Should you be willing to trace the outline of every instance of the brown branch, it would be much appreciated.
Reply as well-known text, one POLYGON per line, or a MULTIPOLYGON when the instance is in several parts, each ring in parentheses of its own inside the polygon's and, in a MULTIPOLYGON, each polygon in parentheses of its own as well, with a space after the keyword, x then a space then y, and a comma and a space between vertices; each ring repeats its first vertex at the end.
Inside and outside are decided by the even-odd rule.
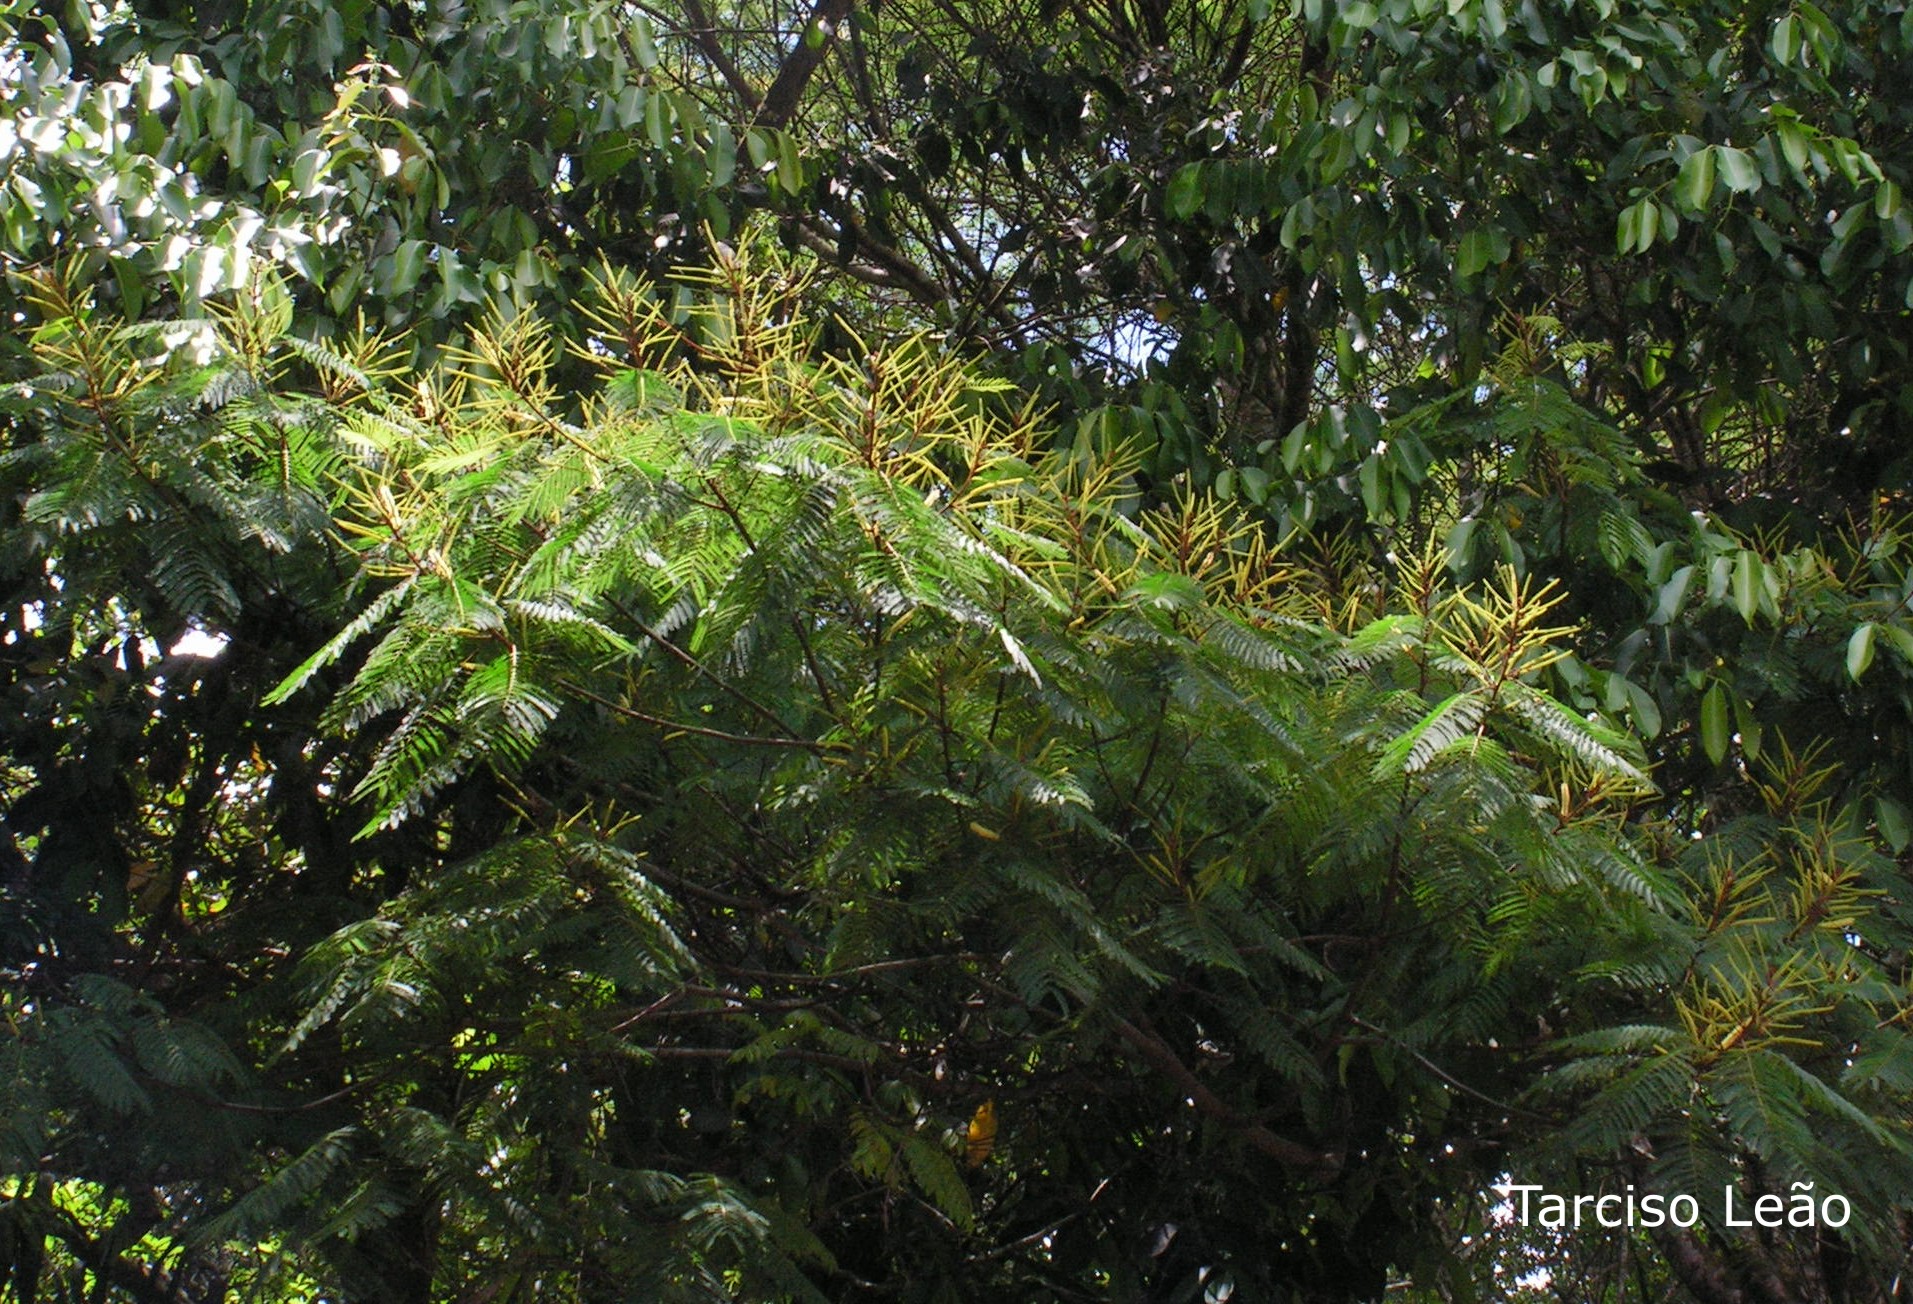
POLYGON ((1693 1233, 1684 1231, 1660 1231, 1653 1234, 1653 1238, 1676 1278, 1702 1304, 1746 1304, 1746 1295, 1731 1279, 1724 1265, 1707 1253, 1693 1233))
MULTIPOLYGON (((1414 1048, 1396 1039, 1384 1029, 1351 1013, 1350 1021, 1374 1034, 1382 1042, 1409 1055, 1448 1086, 1506 1114, 1519 1114, 1533 1120, 1549 1122, 1548 1116, 1496 1099, 1448 1073, 1432 1060, 1414 1048)), ((1366 942, 1374 939, 1358 939, 1366 942)))
POLYGON ((170 1274, 158 1263, 145 1267, 130 1261, 104 1243, 91 1237, 76 1215, 64 1207, 52 1206, 59 1217, 44 1222, 35 1229, 62 1242, 72 1256, 107 1283, 143 1304, 178 1304, 184 1297, 173 1285, 170 1274))
POLYGON ((753 115, 757 114, 762 101, 756 90, 722 48, 717 39, 717 30, 699 0, 684 0, 684 8, 691 24, 686 32, 737 97, 743 108, 753 115))
MULTIPOLYGON (((858 1073, 864 1073, 881 1067, 887 1075, 921 1079, 926 1075, 913 1071, 899 1071, 893 1066, 886 1066, 881 1058, 875 1061, 799 1047, 782 1046, 768 1052, 768 1058, 793 1060, 858 1073)), ((733 1047, 691 1047, 666 1045, 636 1048, 643 1054, 660 1061, 728 1062, 752 1048, 747 1046, 733 1047)))
POLYGON ((608 604, 663 651, 749 708, 792 740, 800 740, 800 734, 770 708, 749 695, 727 678, 708 668, 697 658, 648 624, 625 604, 613 596, 606 596, 608 604))
POLYGON ((390 1074, 382 1074, 358 1080, 325 1095, 294 1105, 263 1105, 222 1099, 205 1093, 195 1093, 197 1099, 210 1107, 226 1111, 260 1115, 287 1115, 301 1113, 323 1108, 369 1086, 375 1086, 389 1079, 390 1074))
POLYGON ((757 109, 754 125, 773 127, 784 127, 794 114, 803 92, 820 63, 837 30, 855 7, 855 0, 819 0, 799 33, 798 40, 757 109))
POLYGON ((744 735, 700 726, 655 715, 618 703, 569 680, 559 680, 560 687, 621 716, 642 721, 667 730, 738 744, 799 749, 824 754, 846 750, 843 745, 797 738, 785 738, 744 735))
MULTIPOLYGON (((846 219, 858 253, 866 255, 871 261, 851 264, 846 270, 855 278, 881 287, 902 290, 926 306, 935 306, 947 298, 944 289, 900 253, 870 238, 854 219, 846 219)), ((799 217, 792 220, 792 229, 801 243, 822 256, 834 259, 839 248, 835 233, 822 229, 814 219, 799 217)))
POLYGON ((943 963, 975 963, 989 960, 988 956, 973 952, 960 952, 928 956, 880 961, 825 973, 817 973, 765 970, 714 963, 711 967, 731 976, 758 981, 795 985, 800 984, 841 985, 850 980, 872 975, 902 971, 943 963))
POLYGON ((1252 1147, 1286 1167, 1324 1178, 1331 1177, 1340 1171, 1344 1157, 1338 1152, 1321 1152, 1276 1134, 1260 1124, 1246 1118, 1202 1083, 1161 1038, 1119 1017, 1113 1024, 1120 1035, 1134 1046, 1143 1059, 1172 1081, 1197 1109, 1239 1132, 1252 1147))

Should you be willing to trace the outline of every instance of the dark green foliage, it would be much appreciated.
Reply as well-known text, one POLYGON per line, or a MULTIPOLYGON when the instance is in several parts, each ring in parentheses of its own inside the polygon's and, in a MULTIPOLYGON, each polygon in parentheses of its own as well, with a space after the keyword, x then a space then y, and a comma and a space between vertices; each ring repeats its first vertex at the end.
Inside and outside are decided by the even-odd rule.
MULTIPOLYGON (((1129 1298, 1222 1274, 1242 1289, 1360 1299, 1397 1272, 1464 1279, 1445 1203, 1502 1177, 1639 1154, 1647 1185, 1760 1164, 1761 1181, 1813 1177, 1885 1227, 1901 1194, 1895 974, 1845 939, 1896 936, 1868 886, 1882 864, 1832 832, 1803 766, 1775 770, 1768 829, 1727 828, 1678 862, 1627 831, 1628 804, 1652 800, 1635 742, 1546 692, 1567 654, 1556 592, 1506 569, 1457 592, 1442 549, 1403 563, 1395 587, 1341 599, 1271 557, 1248 522, 1204 496, 1146 508, 1126 463, 1043 451, 1039 428, 926 340, 828 358, 782 310, 803 288, 730 252, 689 310, 608 273, 587 319, 603 323, 596 392, 561 405, 547 380, 554 352, 535 319, 501 320, 446 370, 399 388, 377 382, 374 345, 314 373, 264 296, 210 336, 213 374, 184 360, 134 373, 179 476, 326 512, 349 547, 255 512, 192 516, 228 576, 277 557, 307 589, 152 590, 121 616, 120 642, 178 613, 240 641, 255 604, 329 614, 334 636, 234 661, 281 682, 193 751, 222 758, 217 814, 154 795, 111 826, 109 848, 192 833, 214 850, 108 930, 107 901, 53 876, 57 829, 23 830, 25 918, 95 920, 91 952, 47 926, 20 955, 11 1153, 60 1157, 14 1194, 80 1178, 131 1193, 170 1155, 149 1232, 176 1248, 142 1273, 222 1273, 369 1298, 463 1298, 483 1284, 537 1298, 859 1297, 1129 1298), (165 1092, 216 1103, 207 1132, 100 1151, 89 1140, 154 1118, 165 1092), (963 1126, 985 1098, 1002 1121, 988 1164, 963 1167, 963 1126), (221 407, 198 402, 221 367, 245 363, 257 388, 221 407), (258 433, 296 425, 280 459, 256 457, 258 433), (1843 1071, 1837 1046, 1864 1033, 1863 1059, 1843 1071), (302 375, 338 399, 288 398, 302 375)), ((98 439, 102 407, 61 358, 137 348, 49 292, 40 345, 52 366, 22 414, 36 502, 143 462, 98 439)), ((152 507, 59 517, 60 574, 135 575, 152 507)), ((192 715, 195 697, 159 680, 148 730, 192 715)), ((110 1224, 81 1222, 50 1262, 83 1260, 110 1224)), ((60 730, 96 728, 79 698, 51 718, 60 730)), ((1890 1238, 1854 1237, 1855 1253, 1892 1257, 1890 1238)))
MULTIPOLYGON (((575 924, 555 933, 497 933, 497 907, 419 884, 376 930, 343 936, 311 1023, 361 1035, 513 1048, 509 1126, 479 1115, 468 1124, 541 1138, 579 1107, 608 1119, 585 1127, 704 1160, 765 1229, 809 1225, 788 1268, 833 1289, 858 1280, 1036 1297, 1057 1289, 1126 1293, 1191 1272, 1135 1253, 1156 1224, 1221 1220, 1210 1254, 1244 1256, 1248 1239, 1296 1238, 1285 1278, 1358 1293, 1398 1255, 1358 1232, 1365 1210, 1414 1207, 1431 1172, 1374 1164, 1392 1131, 1464 1136, 1500 1125, 1430 1072, 1431 1056, 1517 1034, 1521 1009, 1579 963, 1569 916, 1629 915, 1642 904, 1583 872, 1627 851, 1531 802, 1539 765, 1622 792, 1640 781, 1624 740, 1559 709, 1525 683, 1548 660, 1545 600, 1514 585, 1481 602, 1423 589, 1420 608, 1363 641, 1389 650, 1338 662, 1334 635, 1259 604, 1275 577, 1211 504, 1137 514, 1118 468, 1033 453, 1028 429, 995 427, 965 376, 913 343, 845 365, 808 361, 742 264, 726 263, 722 297, 696 319, 700 370, 612 379, 612 401, 570 416, 541 408, 541 337, 518 324, 477 352, 438 431, 396 407, 358 428, 377 453, 358 499, 370 571, 392 577, 363 664, 333 718, 392 722, 360 790, 382 820, 413 818, 463 775, 487 772, 529 820, 626 855, 641 899, 661 888, 670 907, 616 928, 673 966, 607 966, 590 939, 625 910, 574 864, 575 924), (964 1181, 945 1137, 984 1095, 1002 1103, 1001 1180, 964 1181), (1416 721, 1436 683, 1478 700, 1463 731, 1416 721), (1203 1168, 1259 1183, 1258 1215, 1201 1197, 1203 1168), (703 395, 703 409, 630 414, 617 396, 633 389, 703 395), (580 1102, 528 1108, 526 1078, 550 1082, 558 1054, 580 1102), (1060 1269, 1035 1232, 1091 1218, 1060 1269), (1325 1182, 1342 1204, 1304 1215, 1296 1196, 1325 1182), (519 1029, 556 1021, 559 1047, 519 1029), (699 1142, 706 1112, 729 1148, 699 1142), (1401 937, 1378 954, 1363 933, 1401 937)), ((451 875, 549 911, 563 894, 505 890, 534 841, 451 875)), ((499 1189, 536 1191, 558 1149, 548 1140, 496 1171, 499 1189)), ((782 1242, 760 1236, 743 1262, 764 1271, 782 1242)), ((543 1225, 567 1247, 590 1235, 576 1223, 543 1225)))
MULTIPOLYGON (((264 754, 199 827, 259 828, 272 858, 189 871, 122 942, 133 973, 182 1009, 221 991, 187 956, 244 939, 283 956, 211 1005, 229 1045, 126 991, 100 1006, 56 933, 27 953, 18 1139, 67 1154, 79 1135, 45 1104, 56 1072, 102 1120, 147 1117, 159 1089, 193 1091, 239 1110, 161 1226, 198 1251, 290 1239, 306 1271, 359 1297, 460 1296, 481 1279, 590 1299, 610 1280, 662 1297, 810 1295, 867 1280, 988 1292, 1129 1291, 1191 1271, 1138 1251, 1158 1224, 1218 1221, 1209 1254, 1240 1258, 1245 1236, 1299 1238, 1286 1277, 1352 1288, 1387 1269, 1363 1210, 1417 1205, 1433 1170, 1375 1164, 1392 1133, 1471 1134, 1500 1125, 1431 1071, 1437 1057, 1512 1031, 1584 956, 1567 916, 1630 918, 1647 879, 1618 892, 1583 867, 1629 861, 1613 822, 1569 821, 1533 792, 1640 789, 1627 742, 1554 706, 1527 682, 1550 657, 1545 600, 1507 577, 1483 599, 1441 594, 1429 561, 1414 606, 1347 641, 1311 622, 1241 523, 1205 500, 1140 513, 1122 467, 1040 454, 1033 426, 992 416, 996 390, 916 341, 846 362, 815 359, 765 277, 732 260, 687 328, 700 362, 641 374, 606 352, 607 389, 574 410, 549 407, 537 324, 501 324, 448 374, 336 408, 258 395, 261 412, 301 412, 340 487, 351 571, 314 535, 282 554, 364 588, 357 617, 279 685, 255 730, 334 682, 322 727, 336 735, 317 845, 363 823, 329 938, 290 923, 264 888, 275 873, 303 896, 325 866, 293 840, 305 819, 264 754), (959 1168, 955 1130, 985 1095, 1001 1102, 1004 1134, 986 1171, 959 1168), (1199 1194, 1234 1169, 1263 1192, 1254 1214, 1199 1194), (1033 1231, 1072 1227, 1063 1266, 1033 1231), (1304 1216, 1300 1191, 1341 1193, 1304 1216)), ((151 369, 141 391, 191 417, 148 427, 200 482, 311 495, 287 463, 247 459, 257 422, 191 404, 203 372, 151 369)), ((142 463, 95 435, 93 392, 55 372, 34 392, 88 461, 62 462, 53 439, 32 446, 49 487, 142 463)), ((176 611, 214 630, 244 629, 246 606, 158 581, 149 606, 127 609, 122 641, 176 611)), ((201 537, 246 565, 279 552, 261 517, 197 513, 201 537)), ((143 508, 76 517, 57 538, 137 547, 143 508)), ((42 329, 42 349, 127 349, 76 311, 42 329)), ((603 310, 673 326, 640 290, 612 277, 603 310)), ((22 901, 50 902, 48 835, 39 839, 22 901)), ((113 839, 157 836, 168 816, 133 810, 113 839)), ((282 368, 269 314, 257 335, 262 384, 282 368)), ((94 556, 62 544, 62 578, 94 556)))

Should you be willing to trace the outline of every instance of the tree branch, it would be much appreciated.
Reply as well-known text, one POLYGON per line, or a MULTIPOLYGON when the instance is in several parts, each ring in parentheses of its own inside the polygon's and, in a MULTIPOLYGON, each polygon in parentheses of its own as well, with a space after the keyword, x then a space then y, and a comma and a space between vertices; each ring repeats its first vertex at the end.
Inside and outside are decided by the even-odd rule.
POLYGON ((799 749, 824 754, 845 750, 844 746, 801 738, 768 737, 738 734, 659 716, 618 703, 569 680, 559 680, 561 687, 621 716, 645 722, 672 732, 678 732, 738 744, 799 749))
MULTIPOLYGON (((847 269, 852 276, 872 284, 905 291, 924 306, 933 306, 945 300, 945 290, 901 254, 870 238, 854 219, 845 219, 856 242, 857 251, 869 256, 872 261, 861 264, 853 262, 847 269)), ((835 234, 820 228, 814 219, 800 216, 792 219, 792 228, 802 244, 827 258, 835 258, 839 249, 835 234)))
POLYGON ((819 0, 800 32, 797 44, 787 58, 756 111, 754 125, 771 127, 784 127, 794 114, 803 92, 821 61, 838 28, 855 8, 855 0, 819 0))
POLYGON ((1703 1304, 1746 1304, 1745 1294, 1730 1278, 1724 1266, 1707 1254, 1693 1233, 1684 1231, 1662 1231, 1652 1234, 1655 1243, 1665 1257, 1676 1279, 1703 1304))
POLYGON ((762 102, 756 90, 718 42, 716 28, 699 0, 684 0, 684 10, 690 21, 686 33, 731 89, 745 110, 756 116, 762 102))
POLYGON ((1327 1179, 1340 1171, 1344 1158, 1337 1152, 1320 1152, 1280 1136, 1242 1115, 1203 1084, 1160 1037, 1118 1017, 1113 1024, 1122 1037, 1131 1043, 1146 1061, 1171 1080, 1196 1108, 1239 1132, 1252 1147, 1286 1167, 1327 1179))

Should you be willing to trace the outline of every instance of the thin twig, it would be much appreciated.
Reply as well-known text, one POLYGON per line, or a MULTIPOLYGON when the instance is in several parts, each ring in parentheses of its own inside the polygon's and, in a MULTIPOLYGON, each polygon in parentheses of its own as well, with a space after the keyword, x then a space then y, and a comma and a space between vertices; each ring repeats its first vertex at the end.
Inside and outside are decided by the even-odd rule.
POLYGON ((845 745, 795 738, 781 738, 738 734, 674 720, 621 704, 594 692, 573 681, 560 679, 559 686, 619 715, 645 722, 664 729, 739 744, 797 749, 820 754, 840 753, 849 749, 845 745))

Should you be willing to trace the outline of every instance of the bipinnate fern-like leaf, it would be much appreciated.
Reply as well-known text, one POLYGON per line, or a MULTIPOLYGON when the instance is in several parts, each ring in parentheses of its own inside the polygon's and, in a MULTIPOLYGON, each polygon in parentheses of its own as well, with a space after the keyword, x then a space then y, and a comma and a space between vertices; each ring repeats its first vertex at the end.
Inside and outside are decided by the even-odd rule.
POLYGON ((1561 1146, 1582 1154, 1612 1154, 1624 1150, 1636 1137, 1650 1130, 1656 1122, 1676 1113, 1693 1094, 1693 1064, 1679 1051, 1666 1051, 1628 1063, 1614 1065, 1616 1071, 1566 1125, 1561 1134, 1561 1146))
MULTIPOLYGON (((146 427, 75 404, 71 367, 40 396, 65 433, 36 453, 27 522, 81 565, 93 543, 139 560, 140 531, 169 555, 143 574, 166 610, 240 616, 302 575, 327 622, 308 619, 250 746, 209 779, 240 806, 210 841, 219 860, 265 855, 302 893, 255 963, 278 980, 237 1018, 266 1055, 255 1086, 200 1026, 114 989, 39 1011, 10 1118, 70 1081, 80 1114, 134 1117, 170 1093, 261 1092, 257 1137, 201 1234, 264 1240, 359 1283, 372 1245, 429 1220, 450 1263, 563 1298, 572 1264, 649 1298, 832 1298, 876 1234, 930 1279, 1037 1257, 1017 1202, 1074 1196, 1041 1224, 1110 1252, 1099 1198, 1134 1212, 1131 1175, 1167 1171, 1267 1184, 1262 1210, 1315 1210, 1281 1234, 1321 1251, 1344 1233, 1333 1194, 1358 1177, 1374 1208, 1420 1209, 1438 1169, 1491 1178, 1523 1108, 1564 1122, 1547 1162, 1711 1175, 1754 1156, 1820 1176, 1810 1138, 1823 1130, 1897 1154, 1907 1078, 1886 966, 1871 952, 1868 883, 1892 881, 1809 821, 1720 829, 1714 874, 1637 832, 1652 789, 1634 741, 1557 695, 1571 631, 1550 622, 1560 593, 1504 571, 1459 589, 1434 550, 1359 592, 1327 594, 1230 506, 1179 487, 1145 496, 1139 450, 1067 449, 933 340, 829 352, 746 272, 747 250, 675 297, 605 273, 607 333, 574 360, 601 381, 575 386, 533 315, 490 323, 445 368, 387 388, 360 345, 271 348, 239 327, 225 371, 136 394, 146 427), (992 1163, 960 1172, 935 1125, 990 1098, 1013 1124, 992 1163), (1373 1163, 1375 1149, 1426 1131, 1434 1164, 1373 1163), (327 403, 285 396, 282 376, 320 376, 327 403)), ((205 906, 181 938, 225 927, 205 906)), ((1639 554, 1624 520, 1606 544, 1639 554)))
POLYGON ((262 1237, 294 1221, 294 1212, 318 1194, 323 1186, 346 1165, 360 1136, 357 1127, 343 1127, 327 1133, 275 1169, 268 1177, 197 1229, 197 1238, 215 1244, 228 1238, 239 1239, 262 1237))
POLYGON ((1506 686, 1511 709, 1535 731, 1584 764, 1642 785, 1649 782, 1638 761, 1638 747, 1617 731, 1598 721, 1578 717, 1559 702, 1525 684, 1516 683, 1506 686))
POLYGON ((1487 713, 1489 704, 1478 691, 1464 690, 1453 694, 1434 706, 1406 732, 1383 748, 1375 763, 1376 778, 1424 769, 1451 744, 1475 733, 1487 713))

